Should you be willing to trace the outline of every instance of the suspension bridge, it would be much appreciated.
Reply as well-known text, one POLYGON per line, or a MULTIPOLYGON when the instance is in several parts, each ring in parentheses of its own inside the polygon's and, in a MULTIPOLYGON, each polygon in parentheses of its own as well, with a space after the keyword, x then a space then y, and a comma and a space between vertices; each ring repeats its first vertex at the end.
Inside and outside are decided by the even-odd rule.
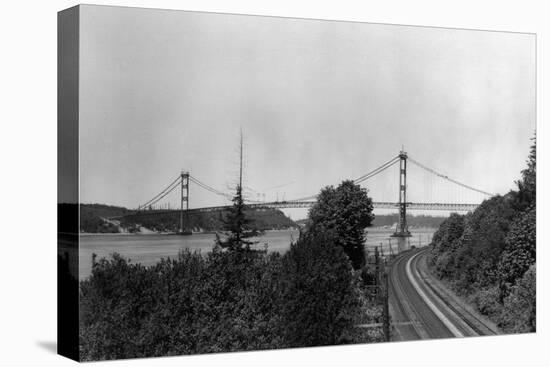
MULTIPOLYGON (((481 200, 477 202, 434 202, 408 201, 407 194, 407 184, 408 162, 431 175, 467 191, 480 194, 483 199, 494 195, 487 192, 453 179, 415 160, 402 150, 399 154, 375 169, 353 180, 354 183, 360 185, 387 170, 394 165, 399 165, 399 188, 397 201, 372 201, 375 209, 390 209, 397 210, 399 214, 399 220, 393 237, 395 237, 405 246, 404 239, 411 236, 407 223, 407 211, 423 210, 432 211, 463 212, 473 211, 479 205, 481 200)), ((196 178, 188 172, 181 172, 181 174, 159 193, 139 206, 137 210, 123 216, 115 217, 109 219, 120 219, 124 217, 134 217, 134 219, 145 216, 151 216, 171 214, 179 214, 179 233, 191 233, 184 228, 185 218, 190 214, 200 212, 222 211, 228 209, 231 205, 190 208, 190 183, 214 195, 220 196, 227 200, 233 200, 233 195, 215 188, 196 178), (166 196, 180 188, 180 209, 160 209, 156 207, 166 196)), ((251 209, 268 208, 272 209, 309 208, 315 204, 317 195, 279 201, 267 201, 244 199, 246 206, 251 209)))

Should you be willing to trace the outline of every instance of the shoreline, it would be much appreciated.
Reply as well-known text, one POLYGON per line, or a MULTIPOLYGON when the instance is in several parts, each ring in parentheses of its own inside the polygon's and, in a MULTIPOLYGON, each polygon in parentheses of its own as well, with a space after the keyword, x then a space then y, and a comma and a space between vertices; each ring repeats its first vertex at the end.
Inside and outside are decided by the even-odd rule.
MULTIPOLYGON (((110 233, 90 232, 84 232, 74 233, 74 235, 85 236, 85 237, 92 236, 143 236, 166 235, 177 235, 176 232, 152 232, 139 232, 135 233, 125 232, 110 233)), ((437 230, 437 228, 429 227, 409 227, 410 232, 417 231, 426 231, 437 230)), ((371 231, 385 231, 394 229, 381 226, 379 227, 370 227, 366 229, 367 233, 371 231)), ((289 231, 299 230, 299 228, 282 228, 280 229, 271 229, 263 230, 266 232, 289 231)), ((192 234, 212 234, 221 233, 224 231, 220 230, 218 231, 210 231, 192 232, 192 234)))
MULTIPOLYGON (((126 232, 110 233, 106 233, 82 232, 76 234, 86 237, 95 236, 155 236, 159 235, 164 236, 175 235, 179 234, 175 232, 156 232, 150 231, 152 232, 148 232, 140 233, 142 232, 134 233, 126 232)), ((263 230, 266 232, 291 231, 298 231, 298 228, 283 228, 281 229, 271 229, 263 230)), ((192 232, 192 235, 199 234, 211 234, 224 233, 221 229, 220 231, 210 231, 192 232)))

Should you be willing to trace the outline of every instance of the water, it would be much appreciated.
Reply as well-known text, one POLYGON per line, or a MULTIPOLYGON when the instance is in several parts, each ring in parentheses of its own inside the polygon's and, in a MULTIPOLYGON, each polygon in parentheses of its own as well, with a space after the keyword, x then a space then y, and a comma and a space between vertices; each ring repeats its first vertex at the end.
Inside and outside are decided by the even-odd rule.
MULTIPOLYGON (((215 235, 210 233, 204 234, 199 233, 188 236, 167 235, 159 234, 136 235, 120 234, 90 235, 84 235, 80 237, 79 270, 79 276, 81 280, 91 274, 92 253, 98 254, 98 258, 107 257, 116 252, 130 259, 134 263, 140 263, 147 266, 156 264, 161 258, 176 257, 180 250, 187 248, 192 251, 198 250, 205 254, 212 249, 215 239, 215 235)), ((283 252, 287 250, 293 238, 297 240, 299 232, 295 230, 281 230, 279 231, 267 231, 262 237, 257 239, 261 249, 266 242, 269 250, 283 252)))
MULTIPOLYGON (((397 254, 397 239, 392 237, 394 230, 393 228, 369 228, 367 236, 366 247, 368 252, 371 253, 374 251, 374 247, 378 247, 382 251, 382 255, 393 254, 397 254)), ((420 247, 426 246, 430 243, 436 228, 410 228, 411 236, 408 240, 411 246, 420 247)))
MULTIPOLYGON (((176 257, 181 249, 199 250, 203 253, 210 251, 214 243, 215 234, 194 234, 190 236, 184 236, 153 234, 141 235, 113 234, 106 234, 104 235, 84 235, 80 237, 79 270, 80 280, 90 276, 91 270, 92 253, 98 254, 98 258, 107 257, 116 252, 130 259, 134 263, 140 263, 147 266, 156 264, 161 258, 176 257)), ((269 251, 283 252, 287 251, 293 239, 297 239, 299 232, 295 230, 279 230, 277 231, 266 231, 264 235, 258 239, 261 248, 267 242, 269 251)), ((367 237, 367 251, 373 251, 374 246, 381 246, 384 254, 388 253, 390 248, 389 241, 394 254, 397 249, 397 240, 389 237, 394 229, 376 228, 370 228, 367 237)), ((419 229, 410 231, 414 234, 410 239, 411 245, 426 245, 431 239, 434 229, 419 229)))

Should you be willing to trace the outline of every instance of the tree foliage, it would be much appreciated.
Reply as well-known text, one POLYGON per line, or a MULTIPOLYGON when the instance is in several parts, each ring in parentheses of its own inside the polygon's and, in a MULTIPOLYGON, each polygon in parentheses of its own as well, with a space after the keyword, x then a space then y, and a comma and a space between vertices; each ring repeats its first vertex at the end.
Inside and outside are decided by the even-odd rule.
POLYGON ((465 223, 465 216, 454 213, 452 213, 441 225, 432 238, 432 250, 431 263, 435 268, 436 272, 443 277, 451 277, 454 271, 454 255, 456 251, 460 246, 465 223))
POLYGON ((536 332, 536 265, 532 264, 529 268, 511 289, 510 292, 504 300, 504 309, 499 321, 499 325, 504 331, 512 333, 536 332))
POLYGON ((516 193, 517 196, 516 203, 518 211, 522 211, 532 206, 536 206, 536 137, 533 137, 533 145, 531 146, 529 155, 527 161, 527 167, 521 172, 522 176, 521 180, 517 181, 518 189, 516 193))
POLYGON ((291 347, 336 344, 345 342, 346 330, 352 329, 361 306, 358 275, 354 274, 352 267, 342 248, 335 245, 333 237, 326 234, 309 233, 303 235, 290 249, 283 258, 282 267, 284 276, 282 282, 281 314, 285 339, 291 347))
POLYGON ((216 242, 222 249, 227 249, 230 251, 250 251, 253 244, 258 243, 249 239, 258 236, 262 233, 251 226, 251 219, 246 216, 245 210, 245 206, 242 193, 242 189, 239 184, 236 189, 236 194, 233 198, 233 203, 223 221, 226 234, 226 238, 222 239, 217 235, 216 242))
MULTIPOLYGON (((129 216, 121 218, 121 227, 128 229, 139 225, 153 231, 162 232, 177 232, 180 224, 180 212, 175 210, 171 212, 162 212, 152 215, 141 215, 129 216)), ((247 225, 249 229, 253 229, 260 231, 275 229, 285 229, 297 227, 295 223, 280 210, 268 208, 252 208, 246 207, 244 213, 250 221, 247 225)), ((204 212, 192 212, 184 217, 184 227, 198 231, 202 230, 207 231, 222 231, 228 226, 224 222, 228 212, 221 210, 220 211, 204 212)))
POLYGON ((471 298, 481 312, 493 318, 505 331, 516 332, 523 332, 535 329, 535 304, 536 222, 536 142, 531 148, 526 168, 522 172, 522 179, 517 182, 519 189, 502 196, 495 196, 484 201, 475 211, 464 216, 453 214, 443 223, 434 235, 429 260, 433 270, 439 277, 448 279, 458 291, 471 298))
POLYGON ((90 277, 80 282, 80 355, 83 360, 95 360, 266 349, 374 341, 380 341, 382 336, 357 334, 354 327, 360 315, 365 313, 364 290, 341 247, 335 245, 332 235, 308 233, 298 240, 285 255, 263 251, 226 251, 218 246, 204 256, 196 252, 182 251, 176 259, 164 259, 150 268, 135 264, 116 254, 110 259, 94 260, 90 277))
POLYGON ((536 260, 536 210, 533 206, 520 216, 515 219, 505 239, 505 249, 501 256, 499 264, 499 276, 505 287, 510 287, 528 270, 530 266, 534 264, 536 260))
POLYGON ((473 213, 462 216, 456 214, 448 218, 434 235, 431 262, 440 276, 455 281, 458 287, 465 293, 494 284, 498 277, 497 266, 504 248, 505 238, 515 213, 509 196, 496 196, 484 201, 473 213))
POLYGON ((343 248, 344 251, 351 261, 354 269, 360 269, 365 263, 365 252, 364 248, 365 236, 365 230, 374 220, 372 199, 368 195, 366 190, 348 180, 343 182, 337 187, 330 186, 323 188, 317 198, 317 203, 309 210, 309 230, 313 231, 322 232, 331 231, 335 236, 335 243, 343 248))

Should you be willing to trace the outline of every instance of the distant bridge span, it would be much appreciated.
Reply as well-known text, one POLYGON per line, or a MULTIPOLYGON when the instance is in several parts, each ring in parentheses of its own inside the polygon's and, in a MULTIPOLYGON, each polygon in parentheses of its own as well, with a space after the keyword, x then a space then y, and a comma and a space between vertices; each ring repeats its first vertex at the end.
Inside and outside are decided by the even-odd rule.
MULTIPOLYGON (((455 211, 466 212, 475 210, 479 204, 469 204, 435 203, 419 203, 409 202, 406 204, 408 209, 413 210, 432 210, 455 211)), ((317 201, 282 201, 278 202, 274 202, 253 204, 247 204, 247 207, 256 208, 266 207, 275 209, 296 208, 309 208, 314 205, 317 201)), ((399 203, 391 202, 372 202, 375 209, 399 209, 399 203)))
MULTIPOLYGON (((377 175, 392 166, 399 164, 399 196, 397 202, 373 202, 374 209, 397 209, 399 214, 398 223, 393 237, 398 237, 400 251, 406 248, 407 243, 406 238, 411 236, 407 223, 407 210, 443 211, 452 212, 469 212, 475 210, 480 204, 433 202, 411 202, 407 200, 407 167, 408 161, 433 175, 470 191, 479 193, 491 198, 493 194, 468 185, 440 173, 408 156, 406 152, 402 150, 398 154, 384 164, 354 180, 354 184, 359 185, 377 175)), ((170 215, 179 212, 179 231, 184 234, 184 216, 194 213, 222 211, 229 209, 231 205, 196 208, 189 208, 189 187, 191 183, 206 191, 222 197, 227 200, 233 200, 233 195, 216 189, 192 176, 187 172, 182 172, 179 176, 163 190, 146 202, 139 205, 137 211, 131 212, 123 216, 110 218, 115 219, 127 217, 144 217, 160 215, 170 215), (155 204, 159 202, 167 195, 180 187, 180 210, 159 210, 154 208, 155 204)), ((285 201, 264 202, 245 200, 246 206, 253 209, 269 208, 274 209, 301 208, 311 208, 316 202, 316 195, 285 201)), ((239 187, 243 184, 239 182, 239 187)))
MULTIPOLYGON (((410 210, 430 210, 449 211, 466 212, 475 210, 479 204, 428 203, 420 203, 408 202, 406 207, 410 210)), ((276 209, 299 208, 311 208, 317 201, 309 200, 311 201, 281 201, 257 203, 252 203, 246 204, 246 207, 251 208, 267 208, 276 209)), ((391 202, 372 202, 375 209, 399 209, 399 203, 391 202)), ((194 210, 204 212, 222 210, 229 208, 231 206, 220 206, 216 207, 209 207, 193 209, 190 209, 190 212, 194 210)))
MULTIPOLYGON (((412 210, 429 210, 442 211, 467 212, 475 210, 479 204, 441 203, 423 203, 407 202, 407 209, 412 210)), ((317 202, 312 199, 307 201, 282 201, 255 203, 250 203, 246 204, 246 208, 259 209, 265 208, 274 209, 307 208, 311 207, 317 202)), ((180 212, 179 210, 142 210, 121 216, 113 217, 109 219, 118 219, 131 216, 145 216, 171 214, 176 214, 180 212)), ((223 211, 229 209, 232 205, 226 205, 222 206, 218 206, 189 209, 185 212, 192 213, 223 211)), ((393 202, 372 202, 375 209, 399 209, 400 204, 393 202)))

